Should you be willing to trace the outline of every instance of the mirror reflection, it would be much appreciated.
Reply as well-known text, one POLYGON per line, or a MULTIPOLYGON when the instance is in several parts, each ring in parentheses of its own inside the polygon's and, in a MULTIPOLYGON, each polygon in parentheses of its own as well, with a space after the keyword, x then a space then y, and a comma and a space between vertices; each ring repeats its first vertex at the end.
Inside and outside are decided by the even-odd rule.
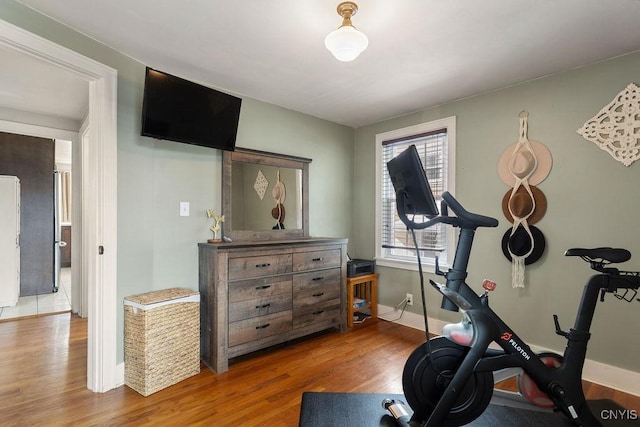
POLYGON ((312 159, 236 147, 235 151, 223 151, 222 198, 222 210, 226 219, 223 226, 223 235, 235 241, 246 241, 301 238, 309 236, 309 165, 312 159))
POLYGON ((233 161, 232 172, 232 191, 231 195, 232 205, 231 211, 233 227, 237 230, 271 230, 286 229, 290 230, 303 228, 302 173, 301 169, 265 165, 261 164, 233 161))

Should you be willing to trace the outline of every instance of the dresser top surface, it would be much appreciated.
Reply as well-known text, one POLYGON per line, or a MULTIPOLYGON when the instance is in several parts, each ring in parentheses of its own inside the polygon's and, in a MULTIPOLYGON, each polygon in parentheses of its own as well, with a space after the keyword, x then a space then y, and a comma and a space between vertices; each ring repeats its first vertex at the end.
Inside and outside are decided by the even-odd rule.
POLYGON ((302 245, 324 245, 347 244, 349 239, 343 238, 333 238, 309 237, 307 238, 257 241, 240 241, 212 243, 198 243, 198 247, 207 247, 221 249, 256 248, 261 247, 301 246, 302 245))

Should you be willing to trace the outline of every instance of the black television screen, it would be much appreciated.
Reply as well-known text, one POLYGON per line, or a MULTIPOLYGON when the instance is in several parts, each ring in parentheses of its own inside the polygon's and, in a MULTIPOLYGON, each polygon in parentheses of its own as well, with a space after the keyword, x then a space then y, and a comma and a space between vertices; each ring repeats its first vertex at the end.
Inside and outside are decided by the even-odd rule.
POLYGON ((438 209, 415 145, 410 145, 408 148, 387 163, 388 172, 396 193, 403 190, 405 199, 404 208, 406 214, 424 215, 431 218, 438 215, 438 209))
POLYGON ((236 138, 241 104, 241 99, 172 75, 146 67, 142 115, 142 135, 162 139, 232 151, 235 149, 236 138))

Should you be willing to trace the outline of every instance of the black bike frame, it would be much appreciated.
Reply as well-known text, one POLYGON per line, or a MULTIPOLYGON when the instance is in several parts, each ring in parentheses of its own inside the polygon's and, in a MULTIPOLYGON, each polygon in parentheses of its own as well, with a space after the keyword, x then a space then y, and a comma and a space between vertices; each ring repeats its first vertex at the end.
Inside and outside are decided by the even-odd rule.
POLYGON ((573 328, 567 332, 561 331, 556 321, 556 332, 567 339, 567 344, 559 367, 548 367, 514 331, 488 306, 488 294, 479 296, 466 284, 467 268, 475 231, 478 226, 495 226, 484 217, 466 212, 451 195, 445 193, 444 200, 459 217, 452 220, 448 216, 438 221, 461 227, 452 268, 445 273, 439 273, 446 276, 446 293, 431 282, 443 295, 442 309, 458 310, 454 302, 445 295, 451 291, 456 292, 470 304, 466 311, 475 326, 475 339, 427 421, 426 426, 439 426, 443 424, 451 408, 473 372, 488 372, 513 367, 521 367, 533 380, 541 391, 545 392, 559 409, 571 419, 586 426, 601 426, 600 422, 592 413, 587 405, 582 388, 582 368, 585 360, 591 325, 600 289, 612 290, 630 287, 623 280, 605 273, 592 276, 585 286, 573 328), (489 349, 490 342, 496 342, 504 351, 489 349), (480 224, 472 219, 484 219, 480 224))

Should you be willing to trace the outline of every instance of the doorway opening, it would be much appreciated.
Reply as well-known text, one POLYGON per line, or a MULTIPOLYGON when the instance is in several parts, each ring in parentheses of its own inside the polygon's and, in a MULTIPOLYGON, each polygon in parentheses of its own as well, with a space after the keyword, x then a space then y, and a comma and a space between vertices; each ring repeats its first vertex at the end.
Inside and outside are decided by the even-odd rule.
MULTIPOLYGON (((105 392, 116 387, 119 383, 116 373, 116 316, 117 202, 117 129, 116 121, 117 91, 117 71, 109 67, 6 22, 0 20, 0 46, 6 50, 46 62, 67 73, 72 73, 89 83, 88 120, 90 124, 88 150, 79 155, 87 161, 83 168, 88 172, 82 175, 82 188, 88 197, 82 199, 81 219, 82 239, 82 262, 83 279, 87 282, 88 319, 87 386, 92 391, 105 392)), ((0 120, 0 131, 41 136, 47 129, 37 125, 0 120)))

